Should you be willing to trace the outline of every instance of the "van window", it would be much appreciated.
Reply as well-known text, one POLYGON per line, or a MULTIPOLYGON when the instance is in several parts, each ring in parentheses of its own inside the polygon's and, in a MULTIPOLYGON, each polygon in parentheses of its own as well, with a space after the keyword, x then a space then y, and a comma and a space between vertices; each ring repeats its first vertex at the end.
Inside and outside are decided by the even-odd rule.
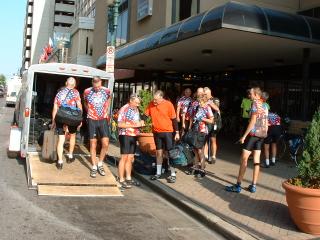
POLYGON ((11 92, 10 97, 16 97, 16 92, 11 92))

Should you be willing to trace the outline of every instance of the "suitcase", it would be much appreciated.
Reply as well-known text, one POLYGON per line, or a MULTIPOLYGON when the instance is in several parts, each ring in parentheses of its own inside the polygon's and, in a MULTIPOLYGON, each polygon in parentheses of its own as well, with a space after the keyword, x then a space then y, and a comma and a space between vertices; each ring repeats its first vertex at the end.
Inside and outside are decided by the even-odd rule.
POLYGON ((44 136, 42 150, 42 157, 43 159, 52 160, 54 161, 57 160, 57 145, 58 137, 59 136, 55 135, 55 131, 51 130, 47 130, 44 132, 44 136))

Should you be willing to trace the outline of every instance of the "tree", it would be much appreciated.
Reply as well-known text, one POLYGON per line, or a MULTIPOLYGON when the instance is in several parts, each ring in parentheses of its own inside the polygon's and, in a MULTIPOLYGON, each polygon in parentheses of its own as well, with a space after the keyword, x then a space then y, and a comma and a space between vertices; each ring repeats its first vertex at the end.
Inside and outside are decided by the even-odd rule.
POLYGON ((315 113, 311 124, 308 130, 307 134, 305 138, 305 145, 301 161, 299 162, 298 169, 298 174, 301 181, 301 186, 312 188, 316 188, 320 189, 320 107, 315 113))
POLYGON ((0 74, 0 86, 5 86, 6 84, 6 77, 2 74, 0 74))

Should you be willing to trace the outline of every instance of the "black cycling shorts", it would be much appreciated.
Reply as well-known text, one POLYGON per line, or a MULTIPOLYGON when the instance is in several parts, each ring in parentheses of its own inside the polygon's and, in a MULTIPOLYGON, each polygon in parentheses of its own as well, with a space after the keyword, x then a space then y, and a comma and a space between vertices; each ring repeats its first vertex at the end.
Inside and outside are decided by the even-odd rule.
MULTIPOLYGON (((65 135, 65 134, 64 127, 63 129, 64 124, 60 123, 56 123, 56 131, 58 135, 65 135)), ((68 131, 71 135, 72 134, 76 133, 77 129, 77 126, 74 127, 68 126, 68 131)))
POLYGON ((96 120, 88 119, 88 125, 89 135, 89 139, 102 138, 109 138, 110 134, 109 133, 109 128, 108 123, 106 119, 100 120, 96 120))
POLYGON ((208 135, 209 138, 214 137, 216 137, 219 131, 214 129, 214 124, 209 124, 208 127, 209 132, 208 135))
POLYGON ((264 143, 266 144, 277 143, 279 140, 281 136, 282 132, 282 127, 279 125, 272 125, 274 126, 269 126, 268 131, 268 136, 265 138, 264 143))
POLYGON ((264 140, 265 139, 254 136, 251 136, 247 137, 243 145, 243 149, 250 151, 259 150, 261 150, 264 142, 264 140))
POLYGON ((120 149, 120 153, 123 154, 135 154, 136 149, 136 145, 137 137, 133 136, 119 135, 120 149))
POLYGON ((173 133, 171 132, 162 132, 160 133, 154 133, 154 139, 156 147, 156 150, 169 150, 173 148, 173 133))

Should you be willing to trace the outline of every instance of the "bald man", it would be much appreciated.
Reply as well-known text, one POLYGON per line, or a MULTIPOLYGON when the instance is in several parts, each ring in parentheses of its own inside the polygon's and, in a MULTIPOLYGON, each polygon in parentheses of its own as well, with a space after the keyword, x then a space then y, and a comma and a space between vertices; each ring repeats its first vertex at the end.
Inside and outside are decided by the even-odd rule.
POLYGON ((52 129, 55 128, 59 136, 58 140, 57 149, 58 160, 56 164, 57 170, 61 170, 63 166, 63 148, 65 140, 65 133, 69 131, 70 135, 69 153, 67 156, 67 163, 70 163, 74 161, 73 151, 75 146, 76 138, 76 132, 81 126, 76 127, 68 126, 62 123, 54 121, 59 108, 63 105, 66 105, 72 107, 78 107, 82 112, 82 107, 81 100, 79 92, 75 89, 76 81, 74 77, 69 77, 65 83, 66 87, 62 88, 57 94, 54 101, 54 105, 52 113, 52 129))

